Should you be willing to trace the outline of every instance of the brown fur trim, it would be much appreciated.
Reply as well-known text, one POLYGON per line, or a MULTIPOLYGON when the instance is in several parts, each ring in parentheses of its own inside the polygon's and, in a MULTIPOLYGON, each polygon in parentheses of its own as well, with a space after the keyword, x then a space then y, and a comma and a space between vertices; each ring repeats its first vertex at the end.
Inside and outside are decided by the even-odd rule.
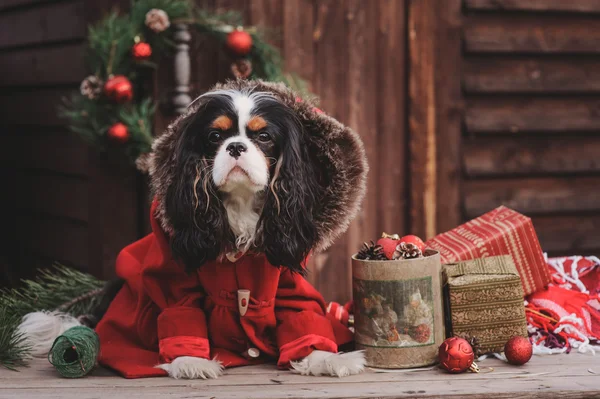
MULTIPOLYGON (((345 232, 358 212, 366 191, 366 179, 368 168, 364 146, 359 136, 352 130, 326 114, 315 111, 313 101, 309 99, 300 100, 298 95, 281 83, 272 83, 260 81, 236 80, 216 85, 213 90, 234 90, 270 92, 296 112, 308 137, 310 151, 327 181, 324 197, 320 202, 321 207, 315 217, 318 234, 317 243, 313 251, 321 251, 329 247, 338 236, 345 232)), ((152 152, 146 163, 149 169, 153 194, 159 202, 157 216, 166 232, 172 232, 172 228, 166 214, 163 200, 166 195, 167 189, 175 178, 175 167, 174 150, 178 125, 185 116, 197 111, 202 104, 202 100, 198 100, 185 113, 168 126, 164 134, 155 140, 152 152)))

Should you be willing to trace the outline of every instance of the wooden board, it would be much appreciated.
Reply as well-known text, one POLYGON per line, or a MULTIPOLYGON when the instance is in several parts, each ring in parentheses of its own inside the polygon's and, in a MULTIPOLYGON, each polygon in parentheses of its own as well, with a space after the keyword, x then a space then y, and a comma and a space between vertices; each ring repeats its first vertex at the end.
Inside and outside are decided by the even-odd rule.
POLYGON ((566 17, 562 15, 512 15, 508 16, 495 14, 480 14, 467 17, 464 26, 464 45, 467 53, 508 53, 600 53, 600 47, 598 43, 600 39, 600 28, 596 17, 587 15, 566 17))
POLYGON ((600 172, 600 159, 597 154, 600 150, 600 137, 558 137, 550 139, 541 136, 533 138, 527 137, 517 138, 490 137, 465 140, 463 149, 464 159, 464 169, 467 176, 513 176, 522 175, 566 173, 595 173, 600 172))
POLYGON ((84 2, 80 0, 74 0, 57 3, 50 3, 31 8, 0 14, 0 48, 5 48, 55 42, 78 39, 82 39, 86 33, 86 24, 84 16, 84 2))
POLYGON ((62 103, 63 99, 69 97, 76 87, 70 88, 52 88, 11 91, 5 90, 0 93, 0 123, 7 125, 52 126, 64 125, 64 120, 60 119, 58 115, 58 107, 62 103))
POLYGON ((467 9, 472 10, 499 11, 526 11, 559 12, 596 13, 600 12, 600 3, 596 0, 465 0, 465 5, 467 9))
POLYGON ((532 57, 502 56, 471 56, 465 58, 463 74, 463 88, 468 93, 552 93, 595 93, 600 92, 600 58, 587 56, 583 57, 542 58, 532 57))
POLYGON ((495 96, 479 97, 471 96, 466 99, 466 111, 465 116, 466 130, 470 133, 503 133, 536 132, 549 133, 571 131, 589 131, 594 132, 600 129, 600 99, 592 97, 553 97, 495 96))
MULTIPOLYGON (((376 186, 372 186, 378 200, 378 232, 401 233, 408 230, 409 221, 407 216, 408 200, 408 151, 406 138, 408 134, 407 117, 407 99, 401 93, 407 93, 407 84, 408 68, 405 62, 405 55, 408 49, 405 38, 407 27, 407 12, 402 1, 379 0, 379 33, 377 37, 379 70, 377 74, 377 88, 378 112, 377 116, 378 142, 377 153, 374 159, 370 159, 370 163, 378 165, 380 172, 376 186)), ((372 167, 368 179, 376 180, 372 167)))
POLYGON ((72 264, 79 265, 87 267, 89 265, 88 250, 88 227, 84 224, 60 218, 52 218, 28 212, 20 214, 19 223, 16 228, 20 243, 25 247, 35 253, 57 261, 72 264))
POLYGON ((62 45, 5 52, 0 52, 0 86, 31 86, 36 85, 79 84, 87 72, 83 64, 84 50, 84 45, 79 43, 62 45))
POLYGON ((557 214, 569 212, 600 212, 600 177, 551 177, 549 178, 522 178, 474 180, 468 180, 463 183, 463 190, 465 217, 470 220, 501 205, 507 206, 527 215, 542 214, 557 214))
POLYGON ((79 137, 74 134, 59 130, 37 130, 27 131, 26 129, 13 128, 0 131, 0 164, 9 165, 14 168, 44 170, 67 175, 83 177, 88 175, 87 167, 89 147, 79 137))
POLYGON ((55 398, 76 399, 97 398, 100 392, 105 396, 115 398, 162 398, 166 396, 180 397, 217 398, 325 398, 437 398, 441 397, 478 399, 489 398, 490 394, 499 399, 547 398, 555 399, 593 398, 600 396, 600 380, 597 375, 599 367, 594 356, 574 353, 569 355, 560 355, 541 357, 536 356, 524 367, 514 367, 495 359, 490 359, 480 362, 483 372, 479 374, 467 374, 452 375, 435 368, 396 372, 376 373, 370 370, 360 375, 342 378, 300 376, 287 371, 277 370, 274 365, 249 366, 226 370, 223 376, 214 380, 176 380, 165 377, 159 378, 129 380, 119 377, 104 369, 96 369, 91 376, 80 379, 66 379, 58 377, 54 369, 43 359, 34 360, 32 367, 16 372, 0 369, 0 396, 4 398, 55 398))
POLYGON ((560 253, 566 255, 598 255, 600 252, 600 217, 596 212, 591 214, 573 215, 568 215, 564 216, 558 215, 541 216, 532 218, 541 245, 544 250, 553 253, 560 253))
POLYGON ((437 187, 437 154, 438 146, 436 142, 437 124, 437 109, 436 70, 437 38, 430 32, 435 32, 435 27, 437 23, 437 9, 434 1, 425 0, 409 2, 408 18, 409 34, 409 69, 411 74, 409 81, 409 149, 410 159, 409 164, 410 206, 409 211, 410 221, 410 232, 421 237, 428 238, 434 236, 437 231, 436 223, 437 187))
POLYGON ((89 189, 87 179, 57 175, 49 173, 14 171, 19 185, 10 190, 10 194, 14 196, 14 202, 17 209, 24 213, 39 213, 53 217, 66 218, 81 222, 87 222, 89 214, 89 200, 88 193, 89 189))

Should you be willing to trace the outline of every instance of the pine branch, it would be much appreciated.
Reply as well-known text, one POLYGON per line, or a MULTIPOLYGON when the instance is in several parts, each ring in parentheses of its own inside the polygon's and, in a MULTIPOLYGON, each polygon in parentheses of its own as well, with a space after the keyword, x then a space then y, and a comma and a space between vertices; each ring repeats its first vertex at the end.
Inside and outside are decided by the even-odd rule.
POLYGON ((0 307, 0 365, 12 370, 16 370, 16 367, 22 366, 26 366, 27 359, 29 355, 30 348, 25 342, 25 337, 17 329, 21 320, 20 316, 12 312, 6 307, 0 307))
MULTIPOLYGON (((103 287, 103 282, 88 274, 57 264, 53 269, 40 271, 40 275, 34 280, 23 280, 23 287, 8 290, 4 289, 0 290, 0 308, 9 309, 9 314, 21 317, 28 313, 41 310, 55 310, 69 302, 74 298, 103 287)), ((99 297, 91 297, 86 300, 74 303, 62 310, 76 316, 88 313, 96 306, 99 297)), ((0 325, 4 324, 0 320, 0 325)))

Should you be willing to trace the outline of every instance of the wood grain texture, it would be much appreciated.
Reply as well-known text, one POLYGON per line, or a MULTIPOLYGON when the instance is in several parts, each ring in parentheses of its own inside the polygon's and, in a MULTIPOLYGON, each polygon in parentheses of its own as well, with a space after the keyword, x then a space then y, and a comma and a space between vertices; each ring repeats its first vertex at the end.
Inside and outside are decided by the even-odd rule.
POLYGON ((547 15, 513 15, 509 17, 496 13, 471 15, 466 18, 464 32, 464 45, 467 53, 569 53, 600 53, 600 47, 597 43, 600 39, 600 30, 595 16, 583 15, 579 16, 547 15))
POLYGON ((436 138, 437 156, 436 225, 436 233, 447 231, 459 225, 461 221, 461 204, 460 200, 462 167, 461 151, 462 122, 464 111, 464 104, 460 76, 462 69, 461 37, 462 27, 461 0, 447 0, 444 7, 440 8, 436 29, 437 33, 436 58, 436 82, 435 89, 438 93, 436 97, 437 105, 437 126, 436 138))
POLYGON ((600 129, 600 99, 592 97, 560 97, 490 96, 483 97, 471 96, 466 99, 465 121, 467 133, 510 133, 533 132, 548 133, 573 132, 594 132, 600 129))
POLYGON ((43 4, 39 6, 11 12, 7 12, 0 15, 0 48, 6 48, 55 42, 85 38, 86 26, 84 11, 84 0, 74 0, 64 2, 43 4))
POLYGON ((378 202, 378 234, 384 231, 402 233, 408 231, 408 165, 409 159, 408 148, 407 99, 405 94, 407 89, 408 66, 405 61, 408 49, 406 41, 407 22, 407 12, 404 1, 379 0, 379 30, 377 38, 379 67, 376 98, 378 102, 377 111, 378 146, 375 157, 370 159, 371 170, 369 176, 370 181, 378 179, 375 191, 378 202), (374 173, 375 167, 379 169, 379 174, 374 173))
POLYGON ((507 56, 471 56, 465 58, 463 76, 463 87, 468 94, 491 93, 595 93, 600 92, 600 58, 590 56, 580 57, 543 58, 507 56))
POLYGON ((584 212, 600 212, 600 177, 567 177, 525 178, 512 177, 505 180, 492 179, 480 180, 468 180, 463 183, 463 191, 465 215, 467 219, 473 219, 499 206, 504 205, 526 215, 571 213, 584 212))
POLYGON ((86 76, 87 72, 83 65, 84 45, 77 43, 48 47, 36 48, 5 52, 0 52, 0 86, 28 86, 74 84, 79 84, 82 78, 86 76))
POLYGON ((0 93, 0 124, 18 126, 61 126, 65 123, 57 114, 58 106, 62 103, 63 99, 68 97, 76 87, 71 88, 45 88, 41 89, 33 88, 25 90, 14 91, 4 90, 0 93))
POLYGON ((558 12, 595 13, 600 12, 600 3, 596 0, 505 0, 465 0, 465 8, 472 10, 499 11, 525 11, 558 12))
POLYGON ((129 380, 117 376, 105 369, 97 369, 84 379, 61 379, 45 359, 36 359, 30 368, 22 369, 20 373, 0 369, 0 396, 7 398, 25 397, 32 398, 46 397, 87 399, 97 397, 100 389, 104 395, 116 398, 161 398, 165 396, 227 398, 350 398, 418 398, 425 399, 445 397, 479 399, 488 398, 492 391, 495 398, 506 399, 541 398, 562 399, 599 397, 600 385, 596 375, 587 371, 597 369, 594 356, 574 353, 570 355, 540 357, 536 356, 524 367, 516 368, 494 359, 487 359, 479 364, 484 372, 476 375, 470 374, 449 375, 438 369, 381 373, 376 373, 370 370, 360 375, 343 378, 301 376, 290 372, 276 369, 274 365, 249 366, 226 370, 224 376, 213 380, 176 380, 168 378, 139 379, 129 380))
POLYGON ((19 185, 9 192, 14 198, 16 209, 24 213, 32 212, 38 214, 42 214, 57 218, 66 218, 80 222, 87 222, 89 214, 88 181, 84 179, 70 177, 41 172, 27 172, 18 170, 14 172, 19 185))
MULTIPOLYGON (((347 12, 348 8, 348 1, 317 0, 315 4, 315 24, 313 28, 314 52, 314 65, 313 89, 321 100, 320 107, 326 113, 343 122, 347 122, 348 114, 348 67, 349 57, 348 52, 349 40, 347 12)), ((316 288, 326 296, 328 300, 344 302, 351 298, 351 279, 350 254, 355 250, 350 243, 348 238, 351 233, 348 233, 336 241, 327 252, 316 257, 314 261, 314 283, 316 288)), ((349 230, 356 228, 354 223, 349 230)))
POLYGON ((29 212, 20 214, 18 225, 15 228, 15 233, 24 247, 35 253, 63 263, 88 266, 88 236, 89 232, 88 228, 85 224, 77 223, 60 218, 54 218, 29 212))
POLYGON ((600 138, 594 137, 581 137, 577 138, 557 137, 550 140, 544 137, 528 138, 530 137, 518 138, 489 137, 465 140, 463 151, 464 155, 464 169, 467 176, 516 176, 520 175, 568 173, 600 173, 600 160, 597 155, 600 150, 600 138))
POLYGON ((572 255, 598 255, 600 248, 600 216, 596 213, 578 216, 570 215, 554 215, 534 217, 532 218, 534 226, 543 249, 553 255, 553 254, 572 255))
POLYGON ((424 238, 433 237, 437 232, 436 221, 437 187, 437 154, 436 133, 438 128, 436 91, 435 87, 436 55, 436 28, 438 8, 433 0, 411 0, 409 4, 408 18, 409 50, 409 69, 411 73, 409 80, 409 111, 410 189, 410 232, 424 238))
POLYGON ((74 134, 59 130, 50 129, 29 131, 15 127, 9 127, 0 132, 0 164, 9 165, 14 168, 44 170, 72 176, 82 177, 87 176, 88 146, 78 137, 74 134), (27 149, 25 152, 14 149, 27 149))

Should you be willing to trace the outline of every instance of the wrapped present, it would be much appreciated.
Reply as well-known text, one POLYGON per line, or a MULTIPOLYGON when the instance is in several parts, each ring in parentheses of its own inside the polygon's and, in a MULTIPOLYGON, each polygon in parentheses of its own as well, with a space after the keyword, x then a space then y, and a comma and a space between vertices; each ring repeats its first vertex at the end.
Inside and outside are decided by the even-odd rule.
POLYGON ((468 338, 477 338, 481 353, 496 352, 501 352, 506 342, 512 337, 516 335, 527 337, 527 328, 521 280, 511 256, 506 255, 484 258, 480 258, 444 266, 444 290, 447 296, 446 305, 447 329, 451 330, 451 335, 460 336, 468 338))
POLYGON ((439 235, 426 242, 427 247, 439 251, 442 259, 442 263, 451 263, 466 260, 501 255, 511 255, 521 278, 525 295, 544 289, 551 280, 544 256, 532 223, 531 219, 507 207, 502 206, 448 232, 439 235))

